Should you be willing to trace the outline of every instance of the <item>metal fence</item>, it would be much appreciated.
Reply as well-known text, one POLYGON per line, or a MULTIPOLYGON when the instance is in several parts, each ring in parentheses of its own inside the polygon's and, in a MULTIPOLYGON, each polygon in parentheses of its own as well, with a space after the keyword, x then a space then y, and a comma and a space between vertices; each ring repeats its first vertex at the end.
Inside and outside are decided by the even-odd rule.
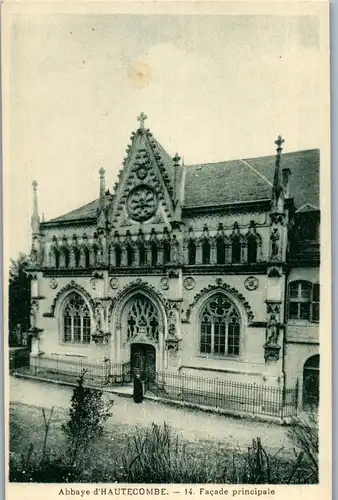
POLYGON ((145 390, 150 392, 159 397, 182 402, 188 402, 209 407, 253 414, 273 416, 282 418, 297 415, 297 388, 293 389, 286 389, 275 387, 256 384, 252 384, 186 375, 162 372, 156 372, 154 378, 145 382, 145 390))
POLYGON ((111 385, 117 385, 131 382, 130 363, 117 363, 113 364, 108 360, 95 363, 89 363, 85 360, 61 359, 54 357, 48 357, 42 356, 31 358, 30 371, 33 375, 48 379, 75 384, 81 373, 85 370, 85 385, 95 387, 105 387, 111 385))

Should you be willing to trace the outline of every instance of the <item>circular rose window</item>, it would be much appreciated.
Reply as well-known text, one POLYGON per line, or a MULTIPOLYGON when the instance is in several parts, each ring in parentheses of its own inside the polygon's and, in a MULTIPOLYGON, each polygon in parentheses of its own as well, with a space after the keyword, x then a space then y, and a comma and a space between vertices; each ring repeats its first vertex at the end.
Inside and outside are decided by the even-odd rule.
POLYGON ((155 192, 151 188, 142 185, 135 188, 130 194, 127 202, 127 206, 128 212, 131 218, 138 221, 143 221, 148 219, 153 216, 155 212, 157 203, 157 198, 155 192))

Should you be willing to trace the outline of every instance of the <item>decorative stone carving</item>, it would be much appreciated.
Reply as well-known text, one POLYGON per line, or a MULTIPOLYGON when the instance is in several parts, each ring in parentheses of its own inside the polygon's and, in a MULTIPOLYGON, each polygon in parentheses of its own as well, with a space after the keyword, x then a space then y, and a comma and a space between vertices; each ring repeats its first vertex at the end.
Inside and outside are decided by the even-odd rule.
POLYGON ((167 313, 168 323, 168 335, 165 341, 165 345, 167 350, 172 354, 177 352, 179 348, 179 344, 181 340, 179 332, 180 324, 180 301, 168 301, 168 309, 167 313))
POLYGON ((282 275, 281 269, 278 267, 275 266, 268 268, 267 275, 270 278, 280 278, 282 275))
POLYGON ((94 277, 90 279, 90 284, 92 289, 95 290, 96 288, 96 281, 94 277))
POLYGON ((118 278, 114 277, 113 276, 110 280, 110 287, 113 289, 118 289, 119 285, 119 283, 118 278))
MULTIPOLYGON (((249 323, 253 323, 254 315, 249 303, 243 295, 234 287, 232 287, 226 283, 222 283, 221 281, 218 281, 219 285, 210 285, 204 288, 198 293, 195 296, 193 300, 189 305, 186 311, 185 318, 182 319, 182 323, 189 323, 190 319, 191 312, 193 308, 200 299, 206 294, 212 291, 216 291, 223 290, 228 292, 233 295, 241 302, 247 313, 249 323)), ((219 277, 218 280, 221 280, 219 277)))
POLYGON ((194 279, 195 278, 190 277, 186 277, 184 280, 183 284, 185 289, 190 290, 191 290, 195 287, 196 283, 194 279))
POLYGON ((282 347, 278 344, 280 331, 280 308, 281 306, 279 302, 267 302, 267 321, 266 338, 266 342, 264 346, 264 356, 266 360, 279 360, 279 352, 282 347))
POLYGON ((259 282, 257 278, 253 276, 249 276, 251 277, 247 277, 244 282, 245 288, 250 291, 256 290, 258 288, 259 284, 259 282))
POLYGON ((52 278, 49 283, 51 289, 56 289, 58 287, 58 283, 56 279, 54 278, 52 278))
POLYGON ((29 331, 28 329, 28 333, 34 338, 38 339, 41 332, 43 332, 43 329, 37 327, 38 319, 38 317, 39 303, 37 299, 31 299, 30 316, 30 321, 31 325, 29 331))
POLYGON ((271 245, 270 256, 271 260, 278 260, 279 256, 280 243, 279 245, 280 235, 278 229, 279 228, 274 228, 271 234, 270 239, 271 245))
POLYGON ((178 269, 173 268, 169 268, 167 272, 167 274, 168 278, 172 279, 176 279, 179 278, 179 273, 178 269))
POLYGON ((169 281, 167 277, 163 277, 160 281, 160 286, 162 290, 168 290, 169 288, 169 281))
POLYGON ((157 207, 157 198, 156 194, 154 190, 148 186, 144 185, 140 185, 133 189, 130 194, 127 201, 127 210, 131 218, 137 221, 141 222, 147 220, 154 215, 157 207))
POLYGON ((60 290, 55 297, 49 313, 46 313, 42 315, 45 317, 54 317, 55 307, 59 300, 66 292, 71 291, 79 291, 86 299, 90 305, 93 310, 94 310, 95 306, 94 300, 92 298, 85 288, 84 288, 73 280, 71 280, 68 284, 61 288, 60 290))

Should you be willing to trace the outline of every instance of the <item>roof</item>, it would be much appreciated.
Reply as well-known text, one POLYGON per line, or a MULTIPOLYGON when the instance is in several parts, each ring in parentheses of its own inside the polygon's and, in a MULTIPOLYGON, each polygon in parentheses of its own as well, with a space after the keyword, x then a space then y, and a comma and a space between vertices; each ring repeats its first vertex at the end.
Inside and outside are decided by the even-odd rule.
MULTIPOLYGON (((193 207, 224 204, 229 203, 261 200, 271 198, 276 156, 267 156, 265 157, 235 160, 209 164, 195 165, 187 167, 185 186, 184 207, 193 207)), ((289 168, 291 172, 290 181, 290 196, 294 198, 295 207, 300 207, 307 203, 319 208, 319 149, 281 154, 281 169, 289 168)))
MULTIPOLYGON (((275 155, 264 157, 234 160, 221 162, 195 165, 184 167, 186 170, 183 208, 190 208, 262 200, 271 198, 275 164, 275 155)), ((319 170, 320 152, 316 149, 311 150, 285 153, 281 155, 281 169, 289 168, 291 173, 290 180, 290 195, 294 200, 296 209, 301 208, 305 205, 312 206, 314 210, 319 209, 319 170)), ((53 223, 95 218, 99 200, 95 200, 66 214, 49 221, 53 223)), ((160 151, 161 156, 165 163, 169 163, 169 156, 156 140, 156 149, 160 151)))

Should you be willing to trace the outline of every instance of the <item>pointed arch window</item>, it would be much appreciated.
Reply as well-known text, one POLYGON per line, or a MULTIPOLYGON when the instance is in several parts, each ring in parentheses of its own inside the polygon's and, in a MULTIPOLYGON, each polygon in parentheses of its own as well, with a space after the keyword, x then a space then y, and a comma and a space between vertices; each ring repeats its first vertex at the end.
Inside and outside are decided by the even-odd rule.
POLYGON ((196 261, 196 245, 195 241, 191 240, 189 240, 188 245, 188 264, 191 265, 195 265, 196 261))
POLYGON ((218 237, 216 241, 216 254, 217 264, 224 264, 225 262, 225 247, 224 240, 222 237, 218 237))
POLYGON ((151 244, 151 264, 152 266, 156 266, 157 265, 158 257, 158 250, 157 243, 154 241, 152 241, 151 244))
POLYGON ((89 307, 81 295, 76 292, 71 292, 67 297, 63 308, 62 317, 63 329, 62 336, 63 342, 67 343, 86 344, 90 344, 91 323, 89 307))
POLYGON ((133 298, 127 307, 127 314, 126 318, 127 326, 127 339, 130 340, 137 336, 146 337, 157 342, 159 337, 159 331, 158 312, 154 305, 147 297, 140 293, 138 293, 133 298))
POLYGON ((247 239, 247 250, 248 262, 251 263, 256 263, 257 261, 257 254, 258 246, 256 237, 253 235, 249 235, 247 239))
POLYGON ((170 241, 168 240, 164 240, 163 245, 163 260, 164 264, 166 264, 170 263, 171 258, 171 254, 170 241))
POLYGON ((75 267, 79 267, 80 265, 80 252, 79 248, 75 246, 73 249, 74 257, 75 267))
POLYGON ((60 267, 67 268, 69 268, 70 260, 70 252, 68 248, 66 247, 61 247, 61 252, 60 258, 61 256, 60 263, 60 267))
POLYGON ((61 267, 60 266, 60 253, 57 247, 52 247, 51 252, 51 266, 57 268, 61 267))
POLYGON ((131 267, 133 264, 133 249, 131 245, 131 244, 128 243, 126 246, 127 264, 128 267, 131 267))
POLYGON ((206 239, 204 239, 202 243, 202 263, 205 264, 210 264, 210 244, 208 240, 206 239))
POLYGON ((120 267, 121 265, 121 249, 120 245, 115 245, 115 259, 116 267, 120 267))
POLYGON ((240 238, 236 237, 234 238, 233 238, 231 246, 232 256, 232 263, 240 263, 241 261, 241 243, 240 238))
POLYGON ((146 265, 146 251, 145 244, 141 241, 138 246, 139 252, 139 262, 140 266, 142 266, 146 265))
POLYGON ((84 262, 85 268, 89 268, 90 266, 90 255, 89 248, 86 246, 83 247, 84 262))
POLYGON ((200 314, 200 352, 203 354, 238 356, 240 353, 240 319, 238 311, 229 299, 220 293, 214 295, 207 301, 200 314))

